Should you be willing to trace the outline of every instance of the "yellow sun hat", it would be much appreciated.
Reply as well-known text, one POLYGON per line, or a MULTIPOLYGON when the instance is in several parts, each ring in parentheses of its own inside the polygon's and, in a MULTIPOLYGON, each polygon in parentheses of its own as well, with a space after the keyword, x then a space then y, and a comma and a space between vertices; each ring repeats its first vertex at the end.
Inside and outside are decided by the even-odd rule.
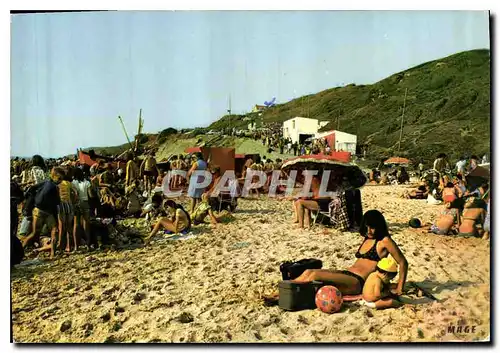
POLYGON ((398 273, 398 265, 395 260, 391 257, 390 256, 386 258, 384 258, 377 263, 377 268, 378 268, 386 272, 398 273))

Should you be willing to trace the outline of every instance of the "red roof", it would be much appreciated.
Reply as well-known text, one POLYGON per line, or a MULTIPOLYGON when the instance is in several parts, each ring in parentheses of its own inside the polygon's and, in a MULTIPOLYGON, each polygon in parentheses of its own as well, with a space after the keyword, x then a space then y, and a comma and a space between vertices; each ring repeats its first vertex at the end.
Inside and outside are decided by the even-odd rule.
POLYGON ((199 147, 190 147, 185 149, 185 153, 192 153, 201 152, 201 148, 199 147))

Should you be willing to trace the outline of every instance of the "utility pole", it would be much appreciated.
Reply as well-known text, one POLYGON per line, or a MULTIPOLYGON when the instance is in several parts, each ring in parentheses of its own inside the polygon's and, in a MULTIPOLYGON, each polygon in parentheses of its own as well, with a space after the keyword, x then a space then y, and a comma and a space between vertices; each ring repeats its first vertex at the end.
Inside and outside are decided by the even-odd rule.
POLYGON ((140 109, 139 115, 138 130, 136 139, 135 144, 135 150, 137 151, 138 148, 140 135, 142 131, 143 126, 143 122, 144 122, 142 118, 142 109, 140 109))
POLYGON ((229 95, 228 109, 227 111, 229 115, 229 134, 232 136, 231 115, 231 95, 229 95))
POLYGON ((406 101, 408 88, 406 88, 405 93, 403 109, 401 121, 401 125, 400 136, 399 141, 398 154, 400 153, 401 145, 402 136, 403 132, 403 127, 404 117, 406 101))

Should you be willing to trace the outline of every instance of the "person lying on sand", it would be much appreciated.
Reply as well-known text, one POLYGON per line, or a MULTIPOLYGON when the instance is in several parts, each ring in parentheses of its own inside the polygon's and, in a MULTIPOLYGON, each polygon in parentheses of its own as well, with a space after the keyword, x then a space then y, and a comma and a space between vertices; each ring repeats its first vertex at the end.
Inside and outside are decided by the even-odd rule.
POLYGON ((362 297, 362 304, 371 308, 382 309, 402 307, 403 304, 395 298, 391 291, 391 281, 397 274, 398 267, 393 258, 390 256, 379 261, 376 268, 376 271, 369 275, 363 288, 362 297))
MULTIPOLYGON (((408 267, 408 263, 398 246, 390 236, 384 216, 378 210, 370 210, 365 213, 362 220, 360 228, 360 234, 364 237, 363 241, 355 255, 357 259, 353 265, 346 270, 340 270, 314 269, 306 270, 292 282, 301 283, 305 283, 315 281, 321 281, 338 288, 343 295, 357 295, 361 294, 367 278, 371 273, 375 272, 378 262, 390 254, 399 265, 400 273, 397 285, 391 292, 397 295, 401 295, 406 281, 408 267)), ((275 295, 264 299, 275 299, 275 295)))
POLYGON ((445 201, 445 209, 439 213, 439 217, 434 224, 427 224, 418 229, 418 232, 423 233, 433 233, 439 235, 448 235, 455 225, 460 225, 460 214, 459 210, 460 204, 460 200, 456 200, 448 195, 445 201))
POLYGON ((231 218, 231 214, 226 210, 220 211, 216 217, 209 202, 208 192, 202 195, 202 200, 193 213, 192 212, 191 218, 194 225, 205 223, 205 219, 208 215, 210 218, 211 224, 215 224, 226 221, 231 218))
POLYGON ((481 199, 477 198, 468 198, 465 204, 464 209, 462 220, 462 223, 460 224, 458 236, 469 237, 474 237, 482 235, 482 229, 480 232, 476 226, 477 225, 483 224, 486 215, 487 205, 485 201, 481 199))
POLYGON ((174 233, 175 234, 182 232, 188 232, 191 227, 191 219, 188 213, 184 209, 181 205, 172 200, 167 200, 165 203, 165 207, 175 215, 170 219, 167 217, 163 217, 158 220, 149 236, 145 238, 145 243, 148 244, 151 238, 155 236, 161 228, 165 228, 166 230, 174 233))
POLYGON ((428 196, 430 192, 430 186, 425 184, 426 183, 422 183, 416 189, 409 191, 405 191, 403 195, 402 194, 402 198, 413 199, 427 199, 428 196))

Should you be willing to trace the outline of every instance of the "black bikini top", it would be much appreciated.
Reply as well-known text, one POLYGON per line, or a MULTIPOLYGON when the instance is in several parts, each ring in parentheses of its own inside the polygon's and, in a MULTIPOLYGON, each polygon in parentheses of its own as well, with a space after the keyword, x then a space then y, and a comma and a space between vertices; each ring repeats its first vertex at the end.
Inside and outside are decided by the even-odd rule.
POLYGON ((362 243, 357 252, 355 255, 356 258, 372 260, 377 262, 381 260, 377 252, 377 247, 378 239, 377 241, 376 239, 374 244, 370 250, 363 254, 360 253, 360 250, 364 242, 362 243))

